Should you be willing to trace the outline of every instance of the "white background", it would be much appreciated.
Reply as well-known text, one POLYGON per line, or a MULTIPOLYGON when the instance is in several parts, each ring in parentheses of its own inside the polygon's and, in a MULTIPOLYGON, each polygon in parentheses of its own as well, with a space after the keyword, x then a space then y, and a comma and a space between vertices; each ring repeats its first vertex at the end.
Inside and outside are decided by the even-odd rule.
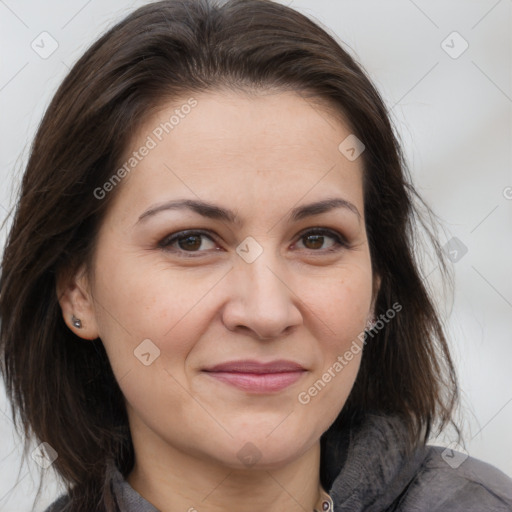
MULTIPOLYGON (((510 267, 512 260, 512 201, 505 196, 512 197, 511 144, 512 81, 511 31, 512 0, 435 0, 294 0, 290 5, 313 17, 330 30, 363 65, 392 110, 393 119, 402 138, 417 188, 443 221, 450 234, 440 241, 444 244, 452 235, 460 239, 469 250, 455 265, 456 291, 448 327, 463 394, 466 447, 470 455, 487 461, 512 477, 512 283, 510 267), (449 57, 440 44, 455 30, 470 44, 467 50, 457 58, 449 57)), ((146 1, 100 0, 48 1, 0 0, 0 27, 1 49, 0 92, 1 121, 0 126, 0 215, 4 218, 13 203, 12 191, 23 170, 31 140, 44 111, 61 80, 90 43, 116 21, 146 1), (31 48, 31 44, 45 30, 58 42, 58 49, 45 60, 31 48)), ((14 434, 7 403, 0 388, 0 512, 31 511, 38 466, 31 462, 20 467, 20 441, 14 434)), ((42 510, 60 492, 51 478, 37 510, 42 510)), ((456 51, 461 48, 461 41, 451 36, 446 42, 456 51)), ((437 280, 435 267, 428 279, 437 280)), ((0 245, 6 236, 2 231, 0 245)))

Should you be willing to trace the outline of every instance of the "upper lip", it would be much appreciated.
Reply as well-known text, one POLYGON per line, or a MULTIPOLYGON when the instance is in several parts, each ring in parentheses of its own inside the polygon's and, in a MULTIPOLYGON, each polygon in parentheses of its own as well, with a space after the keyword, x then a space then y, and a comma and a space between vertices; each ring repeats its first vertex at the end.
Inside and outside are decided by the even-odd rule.
POLYGON ((261 362, 254 360, 238 360, 221 363, 204 369, 204 371, 213 372, 223 372, 246 373, 262 374, 269 373, 279 373, 299 371, 305 371, 304 367, 298 363, 286 360, 276 360, 269 362, 261 362))

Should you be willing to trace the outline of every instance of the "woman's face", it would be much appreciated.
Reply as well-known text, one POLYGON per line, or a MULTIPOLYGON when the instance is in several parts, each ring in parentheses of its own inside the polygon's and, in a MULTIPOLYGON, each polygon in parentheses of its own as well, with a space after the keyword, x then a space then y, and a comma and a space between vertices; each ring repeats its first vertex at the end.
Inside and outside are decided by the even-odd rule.
POLYGON ((338 147, 352 132, 318 105, 293 92, 252 95, 221 91, 194 95, 194 100, 170 103, 140 129, 125 155, 129 170, 99 232, 94 262, 94 282, 78 281, 85 298, 76 302, 84 327, 74 332, 90 339, 100 336, 125 399, 135 446, 150 446, 155 455, 174 450, 233 468, 256 463, 267 469, 291 461, 311 448, 340 412, 353 385, 362 355, 352 344, 365 327, 372 303, 372 270, 365 228, 361 158, 347 158, 338 147), (211 371, 215 366, 239 361, 221 372, 211 371), (185 202, 209 205, 186 208, 185 202), (257 369, 243 361, 262 363, 257 369), (330 200, 330 206, 312 206, 330 200), (270 369, 265 364, 282 361, 270 369))

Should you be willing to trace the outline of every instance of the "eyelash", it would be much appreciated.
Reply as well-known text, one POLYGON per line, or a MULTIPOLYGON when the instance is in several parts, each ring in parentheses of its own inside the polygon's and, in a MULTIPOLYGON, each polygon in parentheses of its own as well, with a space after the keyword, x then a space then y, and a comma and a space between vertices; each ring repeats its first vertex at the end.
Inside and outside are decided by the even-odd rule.
MULTIPOLYGON (((173 243, 191 236, 203 236, 216 243, 209 232, 201 230, 185 230, 167 236, 160 241, 158 246, 168 252, 173 252, 177 254, 181 257, 201 257, 197 255, 208 251, 186 251, 182 249, 170 248, 173 243)), ((335 231, 324 228, 312 228, 300 233, 298 240, 302 239, 309 235, 314 235, 327 236, 333 239, 335 243, 334 247, 322 250, 309 249, 310 252, 324 254, 337 252, 341 250, 350 248, 349 244, 343 236, 335 231)))

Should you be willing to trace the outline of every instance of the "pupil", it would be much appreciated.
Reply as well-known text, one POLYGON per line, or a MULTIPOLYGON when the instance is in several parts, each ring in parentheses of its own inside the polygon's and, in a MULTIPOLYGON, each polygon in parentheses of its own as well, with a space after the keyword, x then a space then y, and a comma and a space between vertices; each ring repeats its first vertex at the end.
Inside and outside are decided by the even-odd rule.
POLYGON ((195 249, 199 248, 201 244, 200 237, 193 235, 191 235, 179 241, 179 244, 182 249, 195 249), (195 239, 196 243, 194 244, 193 242, 195 239))
POLYGON ((321 248, 321 247, 323 243, 323 236, 321 235, 308 235, 306 238, 306 239, 313 240, 313 247, 308 247, 311 248, 316 249, 321 248))

